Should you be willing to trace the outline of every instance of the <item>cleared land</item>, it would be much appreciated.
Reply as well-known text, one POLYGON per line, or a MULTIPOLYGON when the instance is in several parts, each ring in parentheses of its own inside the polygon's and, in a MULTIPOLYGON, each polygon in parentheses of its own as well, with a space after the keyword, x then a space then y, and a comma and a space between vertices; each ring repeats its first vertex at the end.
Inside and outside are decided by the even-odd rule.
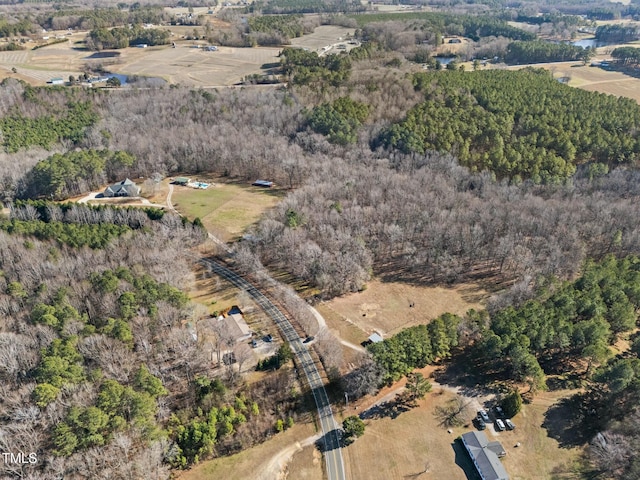
MULTIPOLYGON (((567 77, 570 79, 568 85, 582 89, 631 98, 640 103, 640 78, 633 77, 620 72, 604 70, 598 67, 584 66, 581 62, 561 62, 513 66, 508 69, 521 69, 527 67, 542 68, 552 71, 555 78, 567 77)), ((601 61, 611 57, 604 55, 600 55, 593 61, 601 61)))
POLYGON ((319 50, 323 47, 331 45, 344 40, 349 36, 353 36, 355 32, 355 29, 332 25, 324 25, 315 28, 314 33, 300 37, 294 38, 291 41, 291 45, 304 48, 308 48, 311 50, 319 50))
POLYGON ((484 301, 488 296, 487 292, 475 284, 465 284, 450 288, 417 286, 400 283, 389 283, 373 280, 367 284, 366 290, 334 299, 324 305, 338 315, 346 325, 330 325, 330 327, 352 332, 347 334, 345 339, 357 343, 365 339, 375 330, 388 335, 415 324, 427 323, 443 313, 448 312, 462 315, 470 309, 481 309, 484 301), (353 327, 357 327, 363 334, 359 339, 353 332, 353 327))
MULTIPOLYGON (((367 425, 364 436, 345 449, 346 460, 352 480, 381 480, 409 478, 418 478, 422 480, 445 478, 453 480, 467 480, 464 469, 470 469, 469 459, 460 448, 454 446, 454 440, 472 427, 454 427, 450 435, 434 415, 435 407, 445 405, 455 394, 436 387, 416 408, 399 414, 395 419, 387 416, 366 421, 367 425)), ((541 427, 544 420, 544 414, 551 405, 568 392, 558 393, 539 394, 532 404, 523 406, 522 412, 513 419, 517 430, 494 433, 492 429, 484 430, 489 439, 500 441, 508 454, 502 461, 513 480, 539 480, 553 478, 555 474, 560 478, 577 478, 571 471, 571 466, 577 461, 581 448, 561 448, 558 442, 547 435, 547 431, 541 427), (514 447, 519 441, 521 446, 514 447)))
MULTIPOLYGON (((241 479, 264 480, 270 480, 282 478, 281 474, 291 457, 300 451, 303 447, 299 444, 316 433, 312 423, 299 424, 261 444, 234 455, 203 462, 190 470, 176 477, 180 480, 241 479)), ((288 478, 318 480, 322 478, 323 462, 318 460, 311 450, 314 446, 304 448, 300 454, 309 457, 306 465, 300 465, 296 461, 296 475, 288 478)))
POLYGON ((164 47, 155 47, 151 49, 139 49, 143 54, 134 55, 129 51, 135 49, 125 49, 123 63, 112 67, 111 70, 116 73, 162 78, 170 83, 187 85, 208 86, 220 86, 229 85, 240 82, 245 76, 266 71, 268 67, 263 70, 262 66, 277 63, 278 59, 279 48, 245 48, 219 47, 218 51, 210 52, 185 44, 178 44, 178 48, 164 47))
POLYGON ((276 205, 285 192, 277 189, 265 189, 251 186, 245 183, 233 183, 227 182, 221 183, 219 178, 210 179, 203 177, 197 179, 206 182, 212 181, 214 184, 204 191, 181 186, 174 186, 172 201, 177 210, 191 219, 198 217, 202 220, 206 229, 224 241, 231 241, 240 238, 248 227, 258 220, 263 213, 276 205))
MULTIPOLYGON (((195 47, 207 42, 182 40, 185 35, 191 35, 195 29, 202 33, 204 27, 165 26, 157 28, 170 30, 177 47, 173 48, 169 45, 145 48, 129 48, 118 50, 119 56, 99 61, 89 58, 94 53, 83 49, 83 40, 88 32, 75 32, 68 37, 66 31, 49 33, 52 40, 58 35, 66 37, 69 41, 35 50, 31 50, 37 43, 29 42, 25 45, 27 50, 12 52, 0 52, 0 79, 7 77, 19 78, 35 85, 44 85, 48 80, 58 77, 67 80, 71 74, 76 77, 86 69, 86 65, 101 63, 105 69, 113 73, 164 78, 168 83, 205 87, 233 85, 243 80, 245 76, 269 72, 273 65, 279 63, 278 55, 282 48, 270 47, 244 48, 218 47, 218 51, 210 52, 195 47), (12 72, 13 67, 18 73, 12 72)), ((293 45, 314 49, 334 44, 354 33, 355 29, 336 26, 320 26, 312 34, 291 40, 293 45)), ((214 28, 221 28, 229 25, 214 18, 210 18, 214 28)), ((199 8, 197 13, 206 13, 207 8, 199 8)))

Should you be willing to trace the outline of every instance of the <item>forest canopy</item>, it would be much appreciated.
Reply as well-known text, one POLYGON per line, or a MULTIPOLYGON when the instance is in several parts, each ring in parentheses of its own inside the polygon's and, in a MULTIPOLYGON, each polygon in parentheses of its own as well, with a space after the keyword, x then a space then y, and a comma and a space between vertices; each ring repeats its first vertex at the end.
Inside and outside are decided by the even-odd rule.
POLYGON ((428 150, 447 151, 454 153, 462 164, 479 171, 487 169, 500 177, 530 178, 537 182, 559 182, 573 175, 577 165, 589 162, 598 162, 614 166, 624 164, 636 165, 640 156, 640 135, 637 129, 640 119, 640 107, 633 100, 585 91, 560 84, 547 71, 527 69, 523 71, 486 71, 469 73, 451 72, 415 74, 414 80, 415 88, 425 93, 426 100, 408 112, 407 117, 382 133, 378 142, 402 151, 423 153, 428 150))

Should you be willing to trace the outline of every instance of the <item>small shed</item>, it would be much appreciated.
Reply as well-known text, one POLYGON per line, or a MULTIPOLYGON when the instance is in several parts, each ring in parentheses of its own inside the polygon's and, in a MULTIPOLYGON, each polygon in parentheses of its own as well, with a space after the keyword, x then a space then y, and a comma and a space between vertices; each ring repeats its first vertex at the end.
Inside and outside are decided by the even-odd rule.
POLYGON ((373 334, 369 336, 368 341, 371 343, 379 343, 383 341, 383 339, 381 335, 376 332, 373 333, 373 334))
POLYGON ((179 185, 186 186, 190 181, 190 179, 186 177, 176 177, 173 182, 174 184, 179 185))
POLYGON ((266 188, 270 188, 274 186, 274 183, 270 181, 264 180, 257 180, 251 185, 266 188))

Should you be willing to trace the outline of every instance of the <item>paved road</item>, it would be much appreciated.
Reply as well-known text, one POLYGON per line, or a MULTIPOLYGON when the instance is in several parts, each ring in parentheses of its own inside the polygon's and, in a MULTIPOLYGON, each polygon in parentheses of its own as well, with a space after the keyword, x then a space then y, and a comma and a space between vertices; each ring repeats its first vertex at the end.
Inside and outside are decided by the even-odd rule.
POLYGON ((323 435, 324 454, 326 463, 327 475, 329 480, 346 480, 340 444, 340 438, 338 426, 334 418, 329 400, 322 380, 311 356, 290 322, 274 304, 256 288, 244 279, 225 267, 212 260, 202 258, 202 262, 211 267, 212 271, 229 281, 238 287, 246 291, 256 302, 275 322, 288 342, 306 376, 314 397, 318 412, 323 435))

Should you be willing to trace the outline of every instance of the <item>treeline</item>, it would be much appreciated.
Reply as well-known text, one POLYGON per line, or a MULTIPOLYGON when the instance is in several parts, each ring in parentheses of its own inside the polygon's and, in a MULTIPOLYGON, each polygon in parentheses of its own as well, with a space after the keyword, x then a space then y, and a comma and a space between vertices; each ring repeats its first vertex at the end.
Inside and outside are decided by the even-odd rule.
POLYGON ((312 33, 310 32, 305 32, 304 26, 301 21, 303 15, 279 15, 277 16, 254 16, 249 19, 249 24, 251 31, 255 32, 270 33, 277 33, 288 39, 299 37, 306 33, 312 33))
POLYGON ((27 35, 34 32, 37 29, 33 22, 25 18, 13 23, 9 22, 5 17, 0 18, 0 38, 14 37, 21 35, 27 35))
POLYGON ((640 48, 630 47, 619 47, 615 49, 610 55, 620 63, 624 65, 636 65, 640 64, 640 48))
MULTIPOLYGON (((553 277, 538 285, 534 298, 521 305, 495 309, 492 313, 469 311, 464 318, 446 313, 425 325, 418 325, 403 330, 382 342, 369 345, 367 350, 383 373, 382 380, 390 384, 417 368, 422 368, 438 359, 447 358, 460 342, 460 336, 464 335, 463 348, 468 348, 477 374, 485 376, 496 376, 518 383, 528 383, 532 389, 545 389, 545 373, 577 373, 587 378, 593 373, 592 367, 604 364, 612 355, 610 348, 622 335, 634 330, 638 319, 637 310, 640 305, 640 260, 636 255, 620 259, 609 256, 599 263, 588 261, 580 277, 572 282, 561 282, 553 277), (577 372, 575 365, 584 365, 577 372)), ((611 376, 612 367, 603 367, 593 374, 597 382, 611 376)), ((618 393, 627 386, 618 385, 618 393)), ((639 350, 640 341, 632 349, 639 350)))
POLYGON ((61 200, 93 190, 106 183, 125 176, 128 168, 133 166, 136 158, 122 151, 96 150, 88 150, 72 151, 62 154, 55 154, 39 163, 26 175, 17 194, 18 198, 43 198, 61 200))
POLYGON ((615 357, 596 371, 593 376, 594 381, 584 395, 578 396, 572 420, 582 431, 589 434, 590 443, 587 450, 587 457, 590 461, 594 472, 604 477, 631 480, 637 477, 640 472, 638 433, 640 426, 640 413, 638 406, 640 399, 640 341, 636 335, 629 351, 615 357))
POLYGON ((146 44, 150 46, 169 44, 170 31, 154 28, 146 29, 138 25, 131 27, 118 27, 110 29, 102 28, 95 29, 90 32, 85 42, 87 46, 90 50, 119 49, 140 44, 146 44))
POLYGON ((636 328, 637 310, 640 306, 640 258, 633 256, 618 260, 611 255, 599 263, 587 262, 580 277, 573 282, 559 285, 553 283, 545 288, 541 286, 536 298, 519 307, 509 307, 491 315, 490 327, 477 346, 476 353, 485 363, 484 370, 502 372, 517 382, 527 382, 534 388, 544 388, 544 365, 548 369, 560 365, 569 365, 579 359, 587 365, 585 369, 588 374, 592 365, 601 363, 611 355, 608 346, 617 341, 620 335, 636 328))
POLYGON ((614 43, 626 43, 640 39, 640 31, 637 26, 615 25, 602 25, 597 27, 595 37, 599 42, 614 43))
POLYGON ((507 63, 516 64, 557 62, 579 60, 587 58, 590 51, 581 47, 575 46, 568 43, 554 43, 537 40, 538 41, 517 42, 513 42, 508 45, 505 60, 507 63))
POLYGON ((347 0, 263 0, 261 1, 252 2, 249 8, 251 12, 260 12, 263 14, 292 14, 296 13, 300 14, 313 13, 342 13, 363 11, 365 8, 361 3, 347 0))
POLYGON ((117 8, 73 9, 66 8, 56 9, 52 12, 46 12, 36 17, 35 22, 47 29, 59 30, 68 29, 76 29, 89 30, 114 27, 131 24, 140 25, 145 23, 158 24, 169 19, 168 15, 164 13, 162 7, 154 6, 142 6, 138 8, 121 9, 117 8))
POLYGON ((461 322, 461 317, 447 313, 431 321, 428 325, 418 325, 404 329, 390 338, 378 343, 373 343, 366 348, 372 356, 374 361, 383 372, 382 381, 389 385, 412 372, 415 368, 423 368, 438 359, 443 359, 449 357, 453 348, 458 345, 458 328, 461 322))
POLYGON ((443 34, 464 36, 476 41, 483 37, 494 36, 526 41, 535 40, 536 35, 511 26, 505 21, 496 17, 488 16, 456 15, 445 13, 423 12, 413 13, 381 13, 349 16, 361 27, 371 23, 394 21, 407 21, 416 20, 424 22, 424 28, 432 29, 443 34))
POLYGON ((632 100, 584 91, 560 84, 545 70, 528 70, 521 71, 487 71, 468 73, 453 72, 417 74, 414 81, 417 89, 424 91, 427 100, 409 111, 405 120, 392 126, 381 134, 378 143, 407 152, 425 153, 428 149, 454 153, 462 163, 477 171, 486 169, 501 177, 531 178, 536 182, 559 182, 573 175, 577 165, 591 161, 603 163, 613 166, 623 164, 637 165, 640 154, 640 137, 634 126, 640 121, 640 107, 632 100))
POLYGON ((351 68, 351 63, 348 55, 328 55, 320 57, 317 53, 297 48, 285 48, 281 53, 281 62, 283 73, 286 76, 296 85, 305 85, 321 83, 327 83, 333 86, 337 86, 344 82, 349 76, 351 68))
POLYGON ((569 25, 582 25, 587 23, 580 15, 567 15, 560 13, 545 13, 533 15, 524 11, 519 11, 514 14, 511 10, 502 14, 501 16, 504 20, 527 23, 533 25, 542 25, 546 23, 556 24, 563 23, 569 25))
POLYGON ((199 221, 192 223, 174 214, 166 214, 162 210, 153 208, 141 209, 133 207, 125 208, 115 208, 108 206, 93 206, 77 204, 58 204, 42 201, 17 201, 11 208, 10 220, 0 221, 0 229, 11 234, 34 237, 41 240, 50 240, 76 248, 87 246, 93 249, 104 249, 116 238, 134 230, 141 230, 151 227, 154 222, 173 229, 181 229, 189 232, 195 238, 204 238, 204 232, 199 221))
POLYGON ((49 149, 56 143, 62 140, 79 141, 82 137, 86 128, 96 122, 98 117, 91 103, 80 101, 69 101, 63 111, 52 112, 36 117, 25 117, 18 111, 11 112, 0 119, 0 131, 2 135, 2 144, 8 152, 16 152, 20 149, 37 145, 49 149))

